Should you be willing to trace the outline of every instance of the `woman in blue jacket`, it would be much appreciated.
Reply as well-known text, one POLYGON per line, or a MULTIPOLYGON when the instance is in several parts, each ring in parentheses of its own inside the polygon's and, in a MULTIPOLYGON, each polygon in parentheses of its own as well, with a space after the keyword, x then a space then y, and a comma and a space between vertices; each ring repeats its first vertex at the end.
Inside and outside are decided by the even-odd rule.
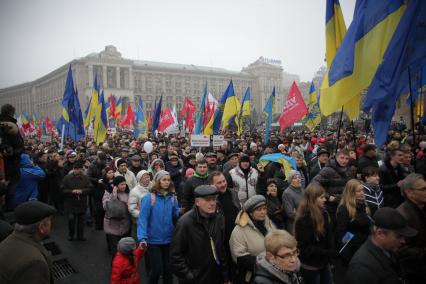
POLYGON ((21 154, 20 163, 20 178, 18 183, 16 187, 15 193, 14 208, 24 202, 31 200, 38 200, 38 184, 41 179, 45 177, 45 172, 38 166, 34 165, 29 155, 27 154, 21 154))
POLYGON ((150 284, 159 282, 160 275, 163 274, 163 283, 167 284, 172 283, 172 275, 170 265, 170 257, 169 250, 174 228, 174 220, 179 217, 179 208, 177 200, 175 196, 175 190, 170 175, 167 171, 161 170, 154 175, 154 183, 150 194, 146 194, 141 201, 139 218, 138 220, 137 235, 139 242, 147 244, 147 259, 150 268, 148 272, 149 279, 148 282, 150 284))

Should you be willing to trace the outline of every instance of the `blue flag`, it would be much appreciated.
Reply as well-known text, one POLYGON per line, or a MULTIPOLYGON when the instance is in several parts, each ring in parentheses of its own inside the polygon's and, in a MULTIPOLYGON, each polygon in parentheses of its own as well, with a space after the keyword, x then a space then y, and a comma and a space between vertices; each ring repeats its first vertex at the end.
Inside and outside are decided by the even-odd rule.
POLYGON ((160 122, 161 111, 162 105, 162 96, 163 98, 162 94, 159 100, 158 104, 157 104, 153 114, 153 120, 152 129, 152 133, 156 133, 154 132, 158 129, 160 122))
POLYGON ((276 96, 275 92, 275 88, 274 86, 272 93, 267 102, 267 103, 264 108, 264 113, 267 117, 265 124, 265 136, 264 141, 265 139, 265 145, 269 145, 270 139, 270 127, 272 123, 272 120, 273 114, 275 111, 275 96, 276 96))

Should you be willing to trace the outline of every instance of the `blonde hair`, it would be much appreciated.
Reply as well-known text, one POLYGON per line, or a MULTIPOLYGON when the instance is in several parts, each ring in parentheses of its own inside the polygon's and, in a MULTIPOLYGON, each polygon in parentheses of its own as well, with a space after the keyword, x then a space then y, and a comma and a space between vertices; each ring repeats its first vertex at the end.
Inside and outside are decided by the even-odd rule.
POLYGON ((297 247, 297 242, 295 238, 288 232, 284 230, 273 230, 272 232, 268 233, 265 237, 264 242, 266 251, 272 253, 270 254, 276 255, 279 250, 284 247, 286 248, 290 248, 291 249, 297 247))
MULTIPOLYGON (((345 206, 347 209, 352 222, 355 219, 356 215, 356 202, 357 204, 356 196, 356 192, 358 188, 362 185, 360 181, 356 179, 351 179, 346 183, 339 206, 345 206)), ((370 215, 370 211, 365 200, 364 199, 365 208, 365 212, 370 215)))
POLYGON ((295 224, 303 217, 309 215, 312 221, 315 236, 317 239, 325 234, 324 222, 324 217, 320 209, 316 204, 317 200, 321 195, 325 194, 325 189, 317 182, 311 182, 306 189, 303 197, 297 210, 295 220, 295 224))

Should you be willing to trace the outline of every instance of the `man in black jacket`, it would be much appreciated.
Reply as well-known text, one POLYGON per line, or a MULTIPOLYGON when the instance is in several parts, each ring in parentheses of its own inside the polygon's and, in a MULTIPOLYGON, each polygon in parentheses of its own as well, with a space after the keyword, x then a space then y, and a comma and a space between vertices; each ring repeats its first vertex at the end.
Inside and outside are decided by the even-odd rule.
POLYGON ((374 220, 375 224, 370 238, 365 242, 355 254, 352 259, 347 270, 344 283, 349 284, 378 284, 385 283, 389 284, 404 283, 403 276, 395 256, 396 251, 405 244, 405 239, 415 236, 417 231, 408 226, 407 220, 395 209, 388 207, 378 209, 374 215, 374 220))
POLYGON ((400 188, 404 177, 404 171, 401 165, 403 157, 403 152, 399 149, 394 149, 389 152, 388 157, 383 165, 379 168, 380 182, 381 188, 383 192, 384 198, 384 206, 388 206, 394 208, 398 207, 403 201, 400 188))
POLYGON ((202 159, 197 161, 195 170, 194 175, 187 180, 184 185, 183 189, 183 193, 182 206, 185 210, 186 213, 193 208, 194 202, 194 191, 197 186, 204 185, 208 184, 207 177, 208 179, 208 166, 206 160, 202 159))
POLYGON ((370 166, 374 167, 379 168, 379 166, 377 160, 376 146, 373 144, 366 144, 362 146, 363 154, 358 161, 357 172, 358 175, 361 176, 362 170, 367 167, 370 166))
POLYGON ((195 200, 195 207, 180 218, 175 229, 171 246, 171 266, 174 273, 179 279, 180 283, 190 283, 217 284, 228 283, 227 267, 224 243, 225 229, 223 217, 216 209, 217 196, 218 192, 214 186, 207 185, 197 186, 194 192, 195 200))
POLYGON ((418 231, 418 234, 414 237, 407 240, 407 244, 398 253, 402 266, 407 276, 408 283, 426 283, 426 213, 425 209, 426 199, 426 182, 421 174, 410 174, 403 180, 402 189, 405 200, 397 209, 400 214, 407 220, 409 225, 418 231))

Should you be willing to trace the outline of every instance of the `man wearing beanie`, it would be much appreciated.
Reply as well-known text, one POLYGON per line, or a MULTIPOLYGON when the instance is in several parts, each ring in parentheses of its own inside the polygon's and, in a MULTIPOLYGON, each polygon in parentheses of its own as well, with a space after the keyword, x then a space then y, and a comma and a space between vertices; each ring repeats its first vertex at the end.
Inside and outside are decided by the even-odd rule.
POLYGON ((0 254, 1 258, 0 267, 0 283, 5 284, 25 284, 29 283, 46 284, 53 283, 51 255, 40 242, 50 234, 51 228, 51 216, 57 211, 53 207, 38 201, 28 201, 16 207, 14 213, 16 221, 14 232, 5 239, 0 245, 0 254))
POLYGON ((185 213, 191 210, 194 204, 194 192, 195 188, 199 186, 208 184, 207 177, 208 179, 208 168, 207 161, 204 159, 200 160, 197 160, 196 165, 195 171, 192 177, 189 178, 185 183, 183 189, 182 207, 185 209, 185 213))
POLYGON ((251 166, 250 160, 248 156, 243 153, 240 158, 239 164, 233 169, 229 172, 231 184, 233 186, 233 190, 238 193, 237 194, 241 205, 250 198, 256 194, 256 186, 258 179, 258 171, 251 166))
POLYGON ((83 241, 85 240, 84 235, 84 217, 87 207, 87 196, 90 192, 92 188, 92 185, 89 178, 83 174, 83 162, 80 159, 73 164, 73 169, 71 173, 64 177, 61 188, 65 199, 64 204, 65 213, 68 215, 68 221, 69 235, 68 240, 70 241, 74 240, 75 234, 75 229, 77 226, 77 239, 83 241))
POLYGON ((194 190, 195 202, 195 206, 188 212, 179 219, 175 229, 171 246, 171 264, 173 272, 179 279, 180 283, 192 283, 215 284, 229 283, 228 279, 227 264, 225 255, 224 238, 225 229, 222 215, 217 213, 217 197, 218 191, 214 186, 208 185, 201 185, 194 190))
POLYGON ((116 168, 117 170, 114 175, 115 176, 122 176, 124 177, 129 188, 130 189, 134 188, 137 184, 137 181, 134 173, 130 171, 127 167, 127 163, 125 159, 119 158, 115 163, 116 168))

